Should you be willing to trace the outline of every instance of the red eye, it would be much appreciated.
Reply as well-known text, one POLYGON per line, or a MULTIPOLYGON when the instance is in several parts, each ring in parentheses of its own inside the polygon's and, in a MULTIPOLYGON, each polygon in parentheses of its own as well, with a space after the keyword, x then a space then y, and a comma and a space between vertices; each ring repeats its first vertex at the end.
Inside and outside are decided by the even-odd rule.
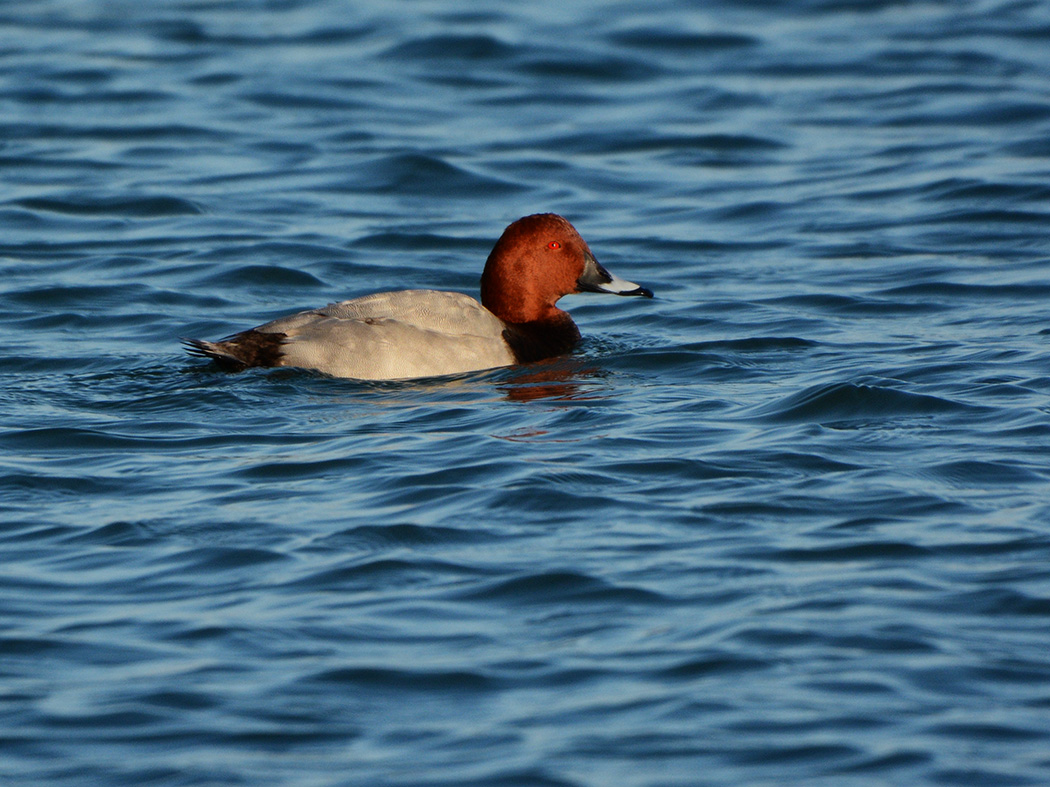
POLYGON ((552 241, 548 244, 548 248, 552 250, 556 250, 560 248, 561 244, 557 241, 552 241))

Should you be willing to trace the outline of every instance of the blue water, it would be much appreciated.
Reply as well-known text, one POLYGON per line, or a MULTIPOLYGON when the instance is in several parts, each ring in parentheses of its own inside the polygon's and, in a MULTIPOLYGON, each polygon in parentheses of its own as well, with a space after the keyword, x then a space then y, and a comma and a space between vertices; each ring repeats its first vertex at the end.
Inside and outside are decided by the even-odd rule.
POLYGON ((261 2, 43 0, 0 6, 0 783, 7 785, 555 785, 562 787, 705 785, 1047 785, 1050 773, 1050 5, 1036 2, 724 2, 261 2), (475 293, 484 257, 507 222, 538 210, 567 215, 609 269, 655 290, 657 299, 565 298, 586 339, 573 356, 531 366, 407 383, 362 383, 288 370, 227 374, 181 354, 180 336, 216 338, 288 312, 387 288, 436 287, 475 293))

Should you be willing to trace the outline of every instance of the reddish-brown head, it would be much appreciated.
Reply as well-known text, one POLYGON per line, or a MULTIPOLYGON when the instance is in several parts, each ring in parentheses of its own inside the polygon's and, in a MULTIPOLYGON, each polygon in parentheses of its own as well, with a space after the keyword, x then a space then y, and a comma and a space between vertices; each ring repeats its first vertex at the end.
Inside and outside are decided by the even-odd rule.
POLYGON ((507 227, 489 255, 481 280, 481 298, 483 305, 506 322, 520 323, 551 319, 559 313, 554 304, 562 296, 576 291, 578 279, 585 265, 585 253, 590 253, 587 244, 569 222, 557 214, 538 214, 521 218, 507 227))
POLYGON ((537 214, 521 218, 508 226, 489 255, 481 280, 481 299, 484 306, 507 323, 521 323, 568 319, 554 304, 564 295, 584 291, 599 291, 653 297, 647 289, 614 277, 598 264, 585 241, 567 220, 557 214, 537 214))

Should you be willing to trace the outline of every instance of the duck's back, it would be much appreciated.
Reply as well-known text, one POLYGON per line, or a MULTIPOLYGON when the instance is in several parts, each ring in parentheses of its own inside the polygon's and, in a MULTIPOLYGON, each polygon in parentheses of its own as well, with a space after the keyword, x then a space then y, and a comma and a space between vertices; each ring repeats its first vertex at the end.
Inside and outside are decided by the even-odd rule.
POLYGON ((280 318, 253 329, 261 334, 281 334, 279 365, 312 368, 335 376, 365 379, 391 379, 445 375, 514 364, 515 359, 503 336, 505 324, 474 299, 461 293, 427 290, 410 290, 375 294, 280 318))

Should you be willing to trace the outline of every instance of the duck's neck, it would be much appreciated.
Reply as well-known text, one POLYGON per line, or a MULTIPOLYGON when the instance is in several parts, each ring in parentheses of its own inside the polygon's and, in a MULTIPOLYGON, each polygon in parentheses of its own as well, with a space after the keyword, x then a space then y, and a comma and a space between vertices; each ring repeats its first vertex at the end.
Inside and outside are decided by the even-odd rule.
POLYGON ((580 332, 568 313, 554 308, 554 313, 545 319, 522 322, 507 322, 503 335, 518 363, 528 363, 568 353, 581 338, 580 332))

